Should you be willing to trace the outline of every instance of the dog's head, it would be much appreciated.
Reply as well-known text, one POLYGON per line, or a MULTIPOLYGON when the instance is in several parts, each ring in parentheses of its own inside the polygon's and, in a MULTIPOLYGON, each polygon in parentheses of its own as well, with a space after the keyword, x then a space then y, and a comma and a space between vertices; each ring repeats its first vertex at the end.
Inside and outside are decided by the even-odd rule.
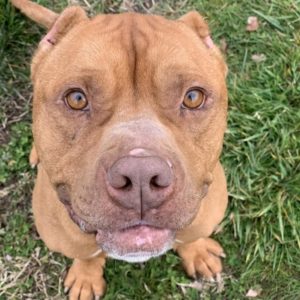
POLYGON ((176 232, 192 223, 212 180, 212 172, 219 158, 226 124, 227 94, 225 82, 226 66, 217 48, 210 39, 207 24, 198 13, 192 12, 177 20, 167 20, 158 16, 129 13, 116 15, 100 15, 89 19, 80 7, 66 8, 59 16, 51 12, 41 22, 50 29, 41 42, 32 62, 32 77, 34 85, 33 123, 34 141, 40 161, 60 199, 65 205, 72 219, 86 232, 95 232, 97 241, 109 255, 127 260, 142 260, 161 253, 171 246, 176 232))

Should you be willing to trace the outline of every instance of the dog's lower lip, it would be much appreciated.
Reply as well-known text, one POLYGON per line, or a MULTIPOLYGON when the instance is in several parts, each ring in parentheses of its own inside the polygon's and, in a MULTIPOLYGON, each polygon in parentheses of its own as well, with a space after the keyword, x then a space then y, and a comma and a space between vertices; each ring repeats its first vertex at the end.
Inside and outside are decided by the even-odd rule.
POLYGON ((113 231, 113 232, 101 230, 97 230, 96 240, 103 250, 110 254, 115 254, 119 256, 125 256, 130 253, 130 254, 137 253, 156 253, 160 252, 164 249, 168 248, 172 243, 175 235, 173 231, 169 229, 164 229, 152 226, 144 225, 135 225, 133 226, 127 227, 120 230, 113 231))
POLYGON ((118 231, 122 233, 125 233, 127 231, 134 230, 138 230, 142 228, 156 229, 159 230, 160 228, 150 225, 141 223, 139 223, 135 225, 132 225, 122 228, 119 230, 118 231))

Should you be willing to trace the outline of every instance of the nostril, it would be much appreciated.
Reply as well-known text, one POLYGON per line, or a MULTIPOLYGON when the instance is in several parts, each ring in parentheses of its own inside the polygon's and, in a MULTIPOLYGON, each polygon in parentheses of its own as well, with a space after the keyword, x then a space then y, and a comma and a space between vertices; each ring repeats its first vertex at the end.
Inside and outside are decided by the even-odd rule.
POLYGON ((111 186, 116 189, 121 190, 129 190, 131 189, 133 185, 131 179, 127 176, 119 174, 113 172, 109 172, 111 173, 108 173, 108 181, 111 186))
POLYGON ((158 175, 156 175, 152 177, 150 181, 150 187, 153 188, 159 188, 163 187, 158 183, 158 175))
POLYGON ((171 184, 170 179, 171 178, 166 178, 164 177, 166 176, 156 175, 152 177, 150 181, 150 187, 154 189, 161 188, 165 188, 167 187, 171 184))
POLYGON ((116 180, 112 181, 111 180, 111 184, 115 189, 122 190, 129 190, 131 189, 133 185, 132 182, 129 177, 122 175, 121 175, 117 178, 115 177, 114 179, 116 180))
POLYGON ((126 176, 124 176, 124 180, 125 184, 119 188, 125 190, 130 190, 132 187, 133 186, 131 181, 130 178, 129 178, 126 176))

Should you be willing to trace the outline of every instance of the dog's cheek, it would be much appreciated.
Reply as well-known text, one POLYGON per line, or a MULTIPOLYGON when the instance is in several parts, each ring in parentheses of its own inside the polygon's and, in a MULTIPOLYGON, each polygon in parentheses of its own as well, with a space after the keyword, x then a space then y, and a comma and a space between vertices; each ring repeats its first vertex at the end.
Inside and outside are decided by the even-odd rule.
POLYGON ((210 184, 211 180, 211 173, 215 166, 219 158, 221 151, 224 131, 222 130, 216 131, 212 130, 200 134, 197 132, 193 133, 189 132, 184 134, 184 140, 182 139, 178 140, 177 144, 181 146, 178 148, 182 154, 182 161, 186 169, 186 173, 189 178, 188 182, 193 182, 193 189, 200 191, 205 184, 210 184))
POLYGON ((60 118, 59 114, 49 111, 46 104, 41 101, 39 93, 36 93, 34 98, 33 115, 33 135, 36 148, 40 160, 49 175, 56 173, 60 170, 58 167, 68 152, 69 154, 72 144, 72 136, 74 136, 74 130, 65 124, 65 120, 60 118))
POLYGON ((185 189, 187 192, 187 194, 183 197, 183 201, 191 201, 186 197, 191 197, 188 193, 191 193, 194 204, 194 205, 198 206, 201 200, 205 195, 211 184, 213 179, 212 176, 212 172, 216 165, 221 151, 221 142, 215 140, 215 141, 210 144, 207 140, 203 140, 203 137, 193 137, 187 143, 187 138, 185 143, 185 147, 181 147, 180 151, 182 153, 181 157, 182 163, 184 166, 186 177, 186 181, 187 185, 185 189))
POLYGON ((47 52, 41 51, 36 51, 33 57, 31 65, 31 80, 33 83, 33 84, 35 83, 35 79, 38 78, 37 72, 38 72, 39 67, 44 61, 45 63, 45 58, 47 54, 47 52))

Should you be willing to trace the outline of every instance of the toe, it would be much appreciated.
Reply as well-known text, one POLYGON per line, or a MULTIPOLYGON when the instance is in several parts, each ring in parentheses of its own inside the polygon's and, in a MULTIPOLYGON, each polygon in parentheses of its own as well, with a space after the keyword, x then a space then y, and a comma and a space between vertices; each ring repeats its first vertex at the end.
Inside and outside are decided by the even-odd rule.
POLYGON ((92 287, 93 292, 95 296, 95 297, 99 297, 99 298, 104 295, 106 288, 106 283, 104 279, 103 279, 96 284, 93 284, 92 287))
POLYGON ((217 256, 224 256, 224 253, 225 255, 223 248, 219 245, 220 244, 212 239, 207 239, 207 243, 206 246, 208 251, 217 256))
POLYGON ((68 272, 68 273, 66 277, 64 282, 65 292, 69 292, 68 291, 74 283, 76 278, 75 275, 76 274, 72 272, 68 272))
POLYGON ((78 300, 80 299, 81 285, 80 283, 76 281, 73 285, 71 289, 70 288, 69 296, 69 300, 78 300))
POLYGON ((195 266, 198 274, 203 276, 208 279, 209 279, 213 278, 213 274, 206 263, 205 262, 205 261, 200 258, 197 258, 195 262, 195 266))
POLYGON ((193 278, 196 278, 196 271, 194 261, 190 260, 183 260, 183 265, 186 271, 187 275, 193 278))
POLYGON ((211 254, 206 260, 205 262, 212 273, 215 275, 218 273, 220 273, 222 270, 222 264, 220 258, 215 256, 211 254))
POLYGON ((80 300, 91 300, 93 299, 93 295, 92 288, 90 284, 85 283, 82 287, 80 293, 80 300))

